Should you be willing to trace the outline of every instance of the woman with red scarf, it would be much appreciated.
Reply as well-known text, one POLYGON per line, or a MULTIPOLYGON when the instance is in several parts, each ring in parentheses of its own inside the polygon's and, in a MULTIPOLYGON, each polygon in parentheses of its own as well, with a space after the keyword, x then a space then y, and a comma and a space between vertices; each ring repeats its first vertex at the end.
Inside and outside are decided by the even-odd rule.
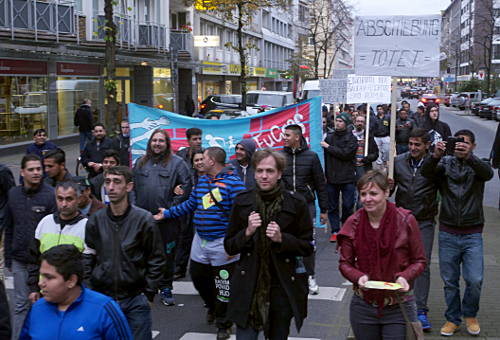
POLYGON ((353 283, 354 293, 350 308, 350 318, 352 329, 357 340, 394 339, 405 339, 405 320, 397 298, 399 294, 411 321, 417 321, 416 308, 412 290, 413 280, 425 269, 426 261, 418 224, 410 211, 397 207, 392 203, 387 201, 390 189, 387 177, 379 171, 368 171, 357 183, 360 199, 363 207, 351 216, 344 224, 338 236, 338 244, 340 251, 339 268, 344 277, 353 283), (391 290, 368 289, 364 286, 368 281, 381 281, 397 283, 403 287, 397 291, 391 290))

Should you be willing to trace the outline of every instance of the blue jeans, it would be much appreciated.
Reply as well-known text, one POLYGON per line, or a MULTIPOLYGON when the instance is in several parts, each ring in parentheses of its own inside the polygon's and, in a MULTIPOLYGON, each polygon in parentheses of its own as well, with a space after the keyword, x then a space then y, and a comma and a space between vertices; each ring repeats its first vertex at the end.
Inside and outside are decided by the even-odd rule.
POLYGON ((337 233, 340 229, 340 221, 345 222, 349 216, 353 213, 354 205, 355 186, 354 183, 348 183, 346 184, 327 184, 328 202, 329 203, 328 210, 328 215, 332 231, 332 233, 337 233), (342 216, 340 216, 339 211, 339 197, 341 192, 342 194, 342 216))
POLYGON ((80 151, 83 151, 85 147, 86 143, 92 139, 92 132, 88 131, 89 132, 81 132, 79 133, 79 137, 80 151))
POLYGON ((27 264, 20 262, 16 260, 12 260, 12 269, 14 281, 14 296, 15 304, 13 320, 13 326, 12 339, 18 339, 20 334, 27 314, 31 306, 31 305, 28 299, 30 290, 27 284, 28 276, 27 264))
POLYGON ((152 340, 152 319, 150 306, 145 295, 141 294, 133 297, 122 299, 117 301, 127 320, 133 335, 133 339, 138 340, 152 340))
POLYGON ((447 305, 445 316, 447 320, 457 325, 461 323, 462 316, 467 317, 476 317, 479 307, 484 268, 483 259, 483 242, 481 233, 477 233, 465 235, 458 235, 440 231, 439 234, 439 253, 440 273, 444 283, 445 300, 447 305), (461 268, 465 284, 465 290, 462 302, 460 300, 460 278, 461 268))

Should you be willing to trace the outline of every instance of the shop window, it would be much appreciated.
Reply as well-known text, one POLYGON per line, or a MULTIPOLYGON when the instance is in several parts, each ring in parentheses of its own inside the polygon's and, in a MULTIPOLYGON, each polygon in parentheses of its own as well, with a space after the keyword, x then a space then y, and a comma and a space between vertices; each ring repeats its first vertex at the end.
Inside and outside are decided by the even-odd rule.
POLYGON ((171 70, 168 68, 153 68, 153 105, 158 108, 172 112, 174 111, 174 104, 173 87, 171 77, 171 70))
POLYGON ((100 93, 101 93, 98 79, 69 77, 59 77, 56 82, 57 98, 58 135, 61 136, 69 135, 78 132, 77 127, 74 126, 74 114, 86 98, 92 100, 92 110, 94 114, 94 121, 98 121, 99 113, 96 108, 98 107, 100 100, 100 93))
POLYGON ((31 140, 35 130, 42 128, 47 129, 47 77, 15 76, 0 76, 0 144, 8 144, 18 142, 31 140))

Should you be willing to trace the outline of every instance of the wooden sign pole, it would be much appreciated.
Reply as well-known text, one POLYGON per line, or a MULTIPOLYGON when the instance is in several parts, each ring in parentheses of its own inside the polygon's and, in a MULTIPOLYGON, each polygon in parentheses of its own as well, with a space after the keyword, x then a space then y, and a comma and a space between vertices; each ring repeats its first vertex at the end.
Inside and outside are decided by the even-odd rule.
POLYGON ((370 113, 370 104, 368 103, 366 103, 366 110, 365 129, 365 136, 364 155, 365 157, 368 156, 369 139, 370 123, 371 114, 370 113))
POLYGON ((395 140, 396 131, 397 99, 397 78, 393 77, 392 79, 391 96, 391 106, 390 129, 390 147, 389 151, 388 172, 388 178, 394 178, 394 164, 396 151, 395 140))

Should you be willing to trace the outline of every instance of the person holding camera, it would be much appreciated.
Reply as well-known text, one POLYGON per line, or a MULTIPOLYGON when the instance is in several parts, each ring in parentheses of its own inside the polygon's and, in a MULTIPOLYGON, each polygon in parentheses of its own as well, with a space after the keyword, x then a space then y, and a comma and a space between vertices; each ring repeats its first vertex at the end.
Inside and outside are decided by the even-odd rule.
POLYGON ((439 218, 439 261, 440 273, 444 283, 445 300, 447 305, 445 316, 447 321, 441 329, 441 336, 451 336, 458 330, 463 316, 469 334, 477 336, 480 332, 480 326, 477 317, 479 306, 484 269, 482 232, 484 225, 483 200, 485 183, 493 177, 493 171, 489 163, 483 161, 473 154, 475 146, 475 136, 472 131, 465 129, 456 132, 453 139, 437 142, 432 156, 423 163, 421 172, 423 176, 432 179, 437 179, 438 187, 442 200, 439 218), (465 290, 463 300, 460 299, 460 282, 461 266, 463 278, 465 282, 465 290), (453 154, 445 155, 446 149, 454 143, 453 154))

